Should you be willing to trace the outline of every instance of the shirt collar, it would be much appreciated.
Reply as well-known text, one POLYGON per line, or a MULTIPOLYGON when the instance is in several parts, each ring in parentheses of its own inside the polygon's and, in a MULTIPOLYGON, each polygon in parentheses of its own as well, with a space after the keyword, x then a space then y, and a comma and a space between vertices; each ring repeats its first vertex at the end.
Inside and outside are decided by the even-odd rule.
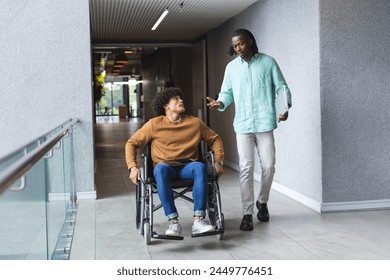
MULTIPOLYGON (((255 53, 253 57, 252 56, 251 61, 255 60, 256 59, 260 56, 260 53, 255 53)), ((247 62, 245 60, 240 57, 238 57, 241 63, 247 62)))

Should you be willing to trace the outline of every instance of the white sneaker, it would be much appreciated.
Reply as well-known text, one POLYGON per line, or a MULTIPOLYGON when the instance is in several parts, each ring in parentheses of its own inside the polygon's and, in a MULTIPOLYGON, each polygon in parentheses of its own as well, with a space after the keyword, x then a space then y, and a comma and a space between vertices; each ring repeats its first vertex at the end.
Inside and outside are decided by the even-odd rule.
POLYGON ((194 223, 192 227, 192 234, 198 234, 208 232, 215 231, 215 228, 207 222, 202 218, 199 219, 194 221, 194 223))
POLYGON ((178 220, 175 221, 170 223, 169 228, 166 230, 165 235, 170 236, 180 236, 182 231, 182 228, 178 220))

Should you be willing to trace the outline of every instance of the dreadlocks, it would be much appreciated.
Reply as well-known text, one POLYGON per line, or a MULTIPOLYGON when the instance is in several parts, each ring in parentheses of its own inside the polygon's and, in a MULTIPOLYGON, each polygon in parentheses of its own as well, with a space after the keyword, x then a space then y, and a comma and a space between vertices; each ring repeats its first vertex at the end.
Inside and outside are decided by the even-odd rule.
MULTIPOLYGON (((232 36, 233 37, 238 36, 242 36, 247 37, 247 38, 252 40, 252 42, 251 46, 254 52, 254 53, 258 53, 258 48, 256 42, 256 41, 253 35, 249 30, 245 29, 239 29, 235 30, 232 36)), ((229 55, 231 56, 236 54, 236 52, 234 50, 233 46, 230 46, 228 52, 229 55)))

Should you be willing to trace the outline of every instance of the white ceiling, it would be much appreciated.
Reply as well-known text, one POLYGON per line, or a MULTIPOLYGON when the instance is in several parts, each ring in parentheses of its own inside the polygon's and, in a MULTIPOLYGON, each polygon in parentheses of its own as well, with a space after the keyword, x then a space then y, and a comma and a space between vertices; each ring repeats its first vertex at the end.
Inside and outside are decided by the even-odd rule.
POLYGON ((205 35, 207 31, 216 27, 232 17, 238 14, 258 0, 90 0, 91 22, 92 40, 93 44, 140 43, 193 42, 205 35), (169 13, 156 30, 152 32, 151 28, 166 8, 169 8, 169 13))

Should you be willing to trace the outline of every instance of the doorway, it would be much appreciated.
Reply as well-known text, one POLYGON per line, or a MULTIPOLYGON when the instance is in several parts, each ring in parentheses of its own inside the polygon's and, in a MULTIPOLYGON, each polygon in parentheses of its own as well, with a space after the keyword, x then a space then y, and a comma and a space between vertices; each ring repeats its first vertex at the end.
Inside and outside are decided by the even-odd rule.
POLYGON ((146 121, 154 116, 150 107, 150 102, 156 93, 166 87, 173 86, 181 88, 184 93, 184 101, 186 105, 186 113, 198 116, 206 122, 205 98, 207 94, 206 63, 206 47, 205 38, 196 43, 180 43, 168 45, 163 44, 145 45, 97 45, 93 46, 93 68, 95 88, 95 116, 116 116, 128 118, 142 118, 146 121))

